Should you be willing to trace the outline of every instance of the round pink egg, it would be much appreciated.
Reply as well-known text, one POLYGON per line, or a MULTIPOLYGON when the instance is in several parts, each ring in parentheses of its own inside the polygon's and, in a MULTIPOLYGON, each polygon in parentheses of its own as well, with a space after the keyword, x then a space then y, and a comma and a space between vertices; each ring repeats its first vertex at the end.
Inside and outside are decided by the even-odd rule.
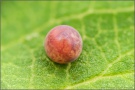
POLYGON ((82 50, 82 39, 78 31, 74 28, 70 26, 66 25, 60 25, 55 27, 47 34, 47 35, 45 39, 45 41, 44 45, 46 53, 51 60, 57 63, 63 64, 71 62, 77 59, 79 56, 82 50))

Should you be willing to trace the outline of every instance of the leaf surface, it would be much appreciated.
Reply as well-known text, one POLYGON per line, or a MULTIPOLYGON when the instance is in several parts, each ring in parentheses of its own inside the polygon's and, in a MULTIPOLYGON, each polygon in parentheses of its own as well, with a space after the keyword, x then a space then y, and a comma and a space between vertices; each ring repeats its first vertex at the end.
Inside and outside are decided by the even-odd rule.
POLYGON ((134 20, 134 5, 133 1, 124 1, 126 2, 114 1, 107 2, 99 1, 85 1, 81 2, 77 1, 67 1, 63 2, 55 1, 54 2, 48 1, 41 2, 35 1, 36 2, 26 1, 7 1, 2 3, 1 24, 1 43, 1 83, 2 89, 102 89, 100 88, 107 89, 115 88, 120 89, 134 89, 134 20), (83 50, 79 58, 75 61, 71 63, 63 65, 58 64, 53 62, 46 56, 43 43, 46 35, 49 30, 56 26, 63 24, 70 25, 78 30, 82 37, 83 41, 83 50))

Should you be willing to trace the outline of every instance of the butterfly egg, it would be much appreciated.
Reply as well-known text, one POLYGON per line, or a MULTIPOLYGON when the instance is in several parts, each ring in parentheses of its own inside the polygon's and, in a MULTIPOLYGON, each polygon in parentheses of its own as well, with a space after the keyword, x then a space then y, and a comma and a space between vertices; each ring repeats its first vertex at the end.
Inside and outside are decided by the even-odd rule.
POLYGON ((51 30, 50 30, 45 39, 44 46, 47 56, 53 61, 57 63, 64 64, 71 62, 77 59, 79 56, 82 50, 82 39, 78 31, 72 27, 67 25, 60 25, 55 27, 51 30))

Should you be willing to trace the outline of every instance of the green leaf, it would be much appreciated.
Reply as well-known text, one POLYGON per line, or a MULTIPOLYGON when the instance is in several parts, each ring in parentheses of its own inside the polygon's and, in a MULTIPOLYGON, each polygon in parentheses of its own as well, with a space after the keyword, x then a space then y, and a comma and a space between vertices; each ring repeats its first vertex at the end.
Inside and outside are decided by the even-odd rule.
POLYGON ((25 2, 25 1, 5 1, 1 2, 2 6, 1 19, 1 43, 1 83, 2 89, 102 89, 133 89, 134 87, 134 20, 134 5, 133 1, 127 1, 123 2, 117 1, 81 1, 66 1, 62 2, 58 1, 37 1, 33 2, 29 1, 25 2), (52 27, 63 24, 70 25, 78 30, 82 37, 83 41, 83 50, 79 58, 75 61, 71 63, 63 65, 52 62, 45 54, 43 42, 47 33, 52 27))

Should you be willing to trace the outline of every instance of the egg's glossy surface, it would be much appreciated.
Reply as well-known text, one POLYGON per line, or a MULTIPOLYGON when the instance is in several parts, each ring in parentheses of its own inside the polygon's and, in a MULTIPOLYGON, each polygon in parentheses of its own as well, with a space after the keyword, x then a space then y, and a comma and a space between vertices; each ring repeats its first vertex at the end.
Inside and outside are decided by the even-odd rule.
POLYGON ((82 50, 82 39, 80 35, 77 30, 76 31, 73 27, 66 25, 60 25, 55 27, 47 34, 47 35, 45 39, 45 41, 44 45, 46 53, 51 60, 55 62, 63 64, 71 62, 78 58, 82 50))

